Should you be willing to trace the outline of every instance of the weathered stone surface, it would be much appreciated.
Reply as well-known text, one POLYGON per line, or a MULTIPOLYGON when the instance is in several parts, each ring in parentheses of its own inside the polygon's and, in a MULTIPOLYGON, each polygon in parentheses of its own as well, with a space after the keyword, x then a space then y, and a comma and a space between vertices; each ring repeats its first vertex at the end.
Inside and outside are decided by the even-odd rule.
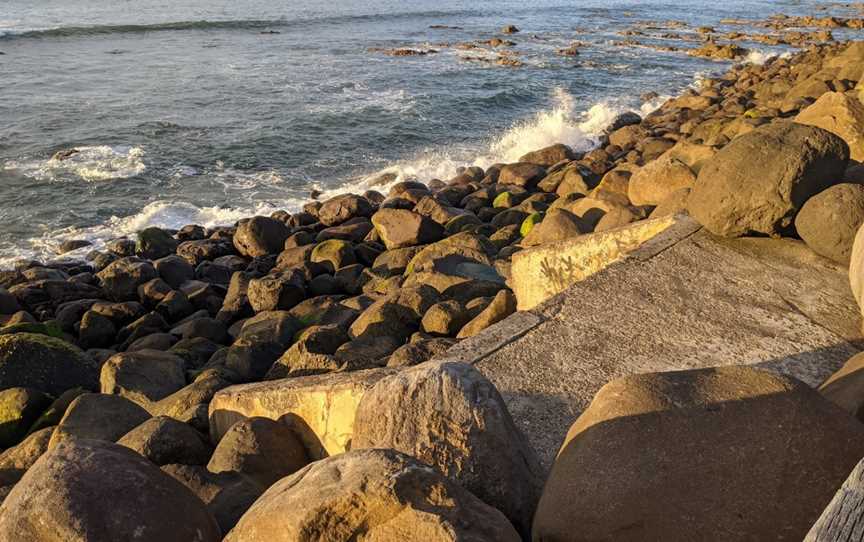
POLYGON ((149 418, 149 413, 138 405, 122 397, 113 395, 86 393, 75 398, 69 405, 51 437, 50 447, 72 439, 93 439, 114 442, 149 418))
POLYGON ((558 208, 559 209, 551 209, 539 224, 535 225, 525 237, 522 242, 523 246, 529 247, 578 237, 590 231, 589 227, 578 217, 572 213, 566 210, 558 208))
POLYGON ((533 536, 536 540, 571 539, 574 525, 580 525, 580 539, 653 540, 733 539, 775 540, 801 540, 864 451, 864 426, 835 407, 808 386, 796 380, 747 367, 726 367, 636 375, 615 380, 604 386, 569 431, 545 487, 534 519, 533 536))
POLYGON ((796 213, 809 198, 841 180, 849 155, 848 145, 837 136, 819 128, 779 120, 736 139, 727 145, 703 166, 687 202, 688 212, 712 233, 727 237, 736 237, 754 232, 772 235, 780 234, 791 226, 796 213))
POLYGON ((51 404, 52 398, 46 394, 34 389, 19 387, 15 387, 0 391, 0 447, 8 448, 19 443, 27 433, 31 426, 45 409, 51 404))
POLYGON ((410 309, 385 298, 374 303, 364 310, 349 328, 349 335, 352 339, 381 337, 386 336, 404 339, 416 330, 417 326, 414 312, 410 309))
POLYGON ((225 538, 226 542, 265 540, 269 542, 288 542, 311 537, 322 542, 335 542, 354 538, 362 540, 436 542, 516 542, 520 538, 501 513, 487 505, 461 487, 415 460, 392 450, 360 450, 319 461, 276 484, 261 496, 225 538))
POLYGON ((822 383, 819 388, 820 393, 829 400, 864 423, 864 369, 864 354, 855 354, 841 368, 822 383))
POLYGON ((526 154, 519 158, 519 162, 525 162, 539 165, 548 168, 562 161, 576 159, 576 153, 569 147, 563 144, 558 143, 526 154))
POLYGON ((479 333, 488 327, 504 319, 517 311, 517 301, 515 295, 509 290, 504 289, 498 292, 490 304, 485 308, 474 318, 461 328, 457 336, 460 339, 471 337, 479 333))
POLYGON ((794 119, 796 123, 814 126, 827 130, 842 138, 849 146, 851 159, 858 161, 864 161, 864 105, 856 99, 841 92, 826 92, 819 97, 816 102, 801 111, 794 119))
POLYGON ((330 199, 324 202, 319 209, 318 214, 320 221, 327 226, 335 226, 352 218, 361 217, 370 217, 374 212, 375 208, 366 198, 352 194, 344 194, 330 199))
POLYGON ((165 542, 215 542, 221 539, 219 527, 202 502, 181 484, 159 470, 156 466, 124 447, 100 441, 77 440, 62 444, 45 453, 14 487, 0 507, 0 539, 24 542, 56 542, 78 540, 99 541, 122 540, 157 540, 165 542))
POLYGON ((118 440, 117 444, 124 446, 138 453, 158 465, 174 464, 203 465, 209 461, 212 451, 212 447, 200 433, 187 424, 166 416, 157 416, 147 420, 127 433, 118 440))
POLYGON ((70 388, 79 387, 90 389, 98 389, 99 369, 93 360, 78 348, 62 340, 44 335, 29 333, 16 333, 7 335, 0 335, 0 389, 15 387, 27 387, 36 389, 55 396, 70 388))
POLYGON ((850 542, 861 539, 861 509, 864 502, 864 460, 854 468, 815 523, 804 539, 805 542, 850 542))
POLYGON ((391 448, 412 456, 432 466, 505 514, 524 534, 528 533, 541 482, 539 465, 535 453, 519 430, 515 427, 503 401, 494 386, 474 368, 466 364, 433 361, 405 369, 381 380, 365 394, 359 405, 355 421, 352 450, 367 448, 391 448))
POLYGON ((685 188, 692 188, 696 181, 696 177, 692 170, 684 163, 667 154, 647 164, 631 176, 628 186, 628 197, 631 203, 636 206, 649 205, 657 206, 677 190, 685 188))
POLYGON ((281 272, 277 271, 260 278, 254 278, 249 281, 246 294, 250 304, 255 312, 283 310, 291 309, 305 298, 306 293, 302 275, 294 270, 290 269, 281 272))
MULTIPOLYGON (((515 254, 512 259, 510 283, 516 296, 520 310, 530 309, 572 285, 624 258, 631 252, 676 224, 676 217, 668 217, 663 219, 643 221, 618 230, 589 234, 521 251, 515 254)), ((691 222, 690 231, 696 227, 691 222)))
POLYGON ((256 216, 240 224, 235 233, 233 239, 234 246, 240 254, 252 258, 264 256, 271 254, 277 254, 282 251, 286 240, 290 234, 290 230, 283 222, 268 217, 256 216))
POLYGON ((508 164, 502 167, 499 174, 498 181, 501 184, 518 186, 527 188, 535 186, 546 174, 546 169, 540 165, 522 162, 508 164))
POLYGON ((306 328, 298 339, 270 368, 266 378, 271 379, 302 376, 331 372, 340 369, 340 364, 334 355, 340 346, 349 340, 347 333, 339 326, 333 324, 324 326, 313 326, 306 328))
POLYGON ((842 183, 833 186, 810 198, 802 207, 795 220, 795 226, 798 233, 808 246, 817 253, 847 266, 850 262, 855 237, 864 220, 864 186, 858 184, 842 183))
POLYGON ((100 376, 101 390, 102 394, 114 394, 122 396, 148 409, 156 402, 170 395, 185 386, 185 361, 178 356, 165 352, 153 350, 141 350, 133 352, 118 353, 108 359, 102 367, 100 376))
POLYGON ((22 476, 24 472, 29 469, 48 448, 49 443, 54 427, 47 427, 33 432, 17 445, 7 449, 0 454, 0 471, 13 472, 22 476))
POLYGON ((702 231, 654 239, 626 259, 576 284, 531 312, 519 312, 447 351, 447 359, 473 362, 499 389, 514 419, 548 468, 570 425, 602 385, 612 379, 630 374, 747 363, 794 376, 816 387, 859 350, 855 345, 861 340, 860 317, 850 294, 846 270, 815 254, 800 241, 758 238, 723 240, 702 231))
POLYGON ((253 417, 239 421, 230 427, 220 440, 207 466, 208 471, 215 473, 234 471, 248 476, 264 488, 268 487, 280 479, 295 472, 309 463, 307 453, 301 441, 288 425, 262 417, 253 417))
POLYGON ((227 534, 236 524, 240 518, 263 492, 263 488, 246 476, 235 472, 226 472, 215 474, 208 471, 204 467, 193 465, 170 464, 162 467, 163 471, 188 488, 205 504, 216 520, 223 534, 227 534))
POLYGON ((268 418, 288 424, 301 439, 312 461, 347 451, 353 434, 354 420, 358 405, 364 393, 381 378, 392 373, 391 369, 373 369, 346 373, 337 373, 318 375, 229 387, 215 394, 210 404, 210 416, 211 438, 219 440, 233 424, 242 419, 259 416, 268 418))
POLYGON ((433 305, 426 311, 421 322, 421 327, 424 332, 434 335, 443 336, 455 336, 459 331, 472 317, 463 304, 455 300, 446 300, 433 305))
POLYGON ((114 301, 130 301, 138 299, 138 287, 151 280, 158 277, 156 270, 150 262, 134 257, 127 257, 114 262, 101 271, 96 275, 105 290, 114 301))
POLYGON ((431 243, 440 240, 444 234, 444 229, 441 225, 429 218, 408 210, 387 208, 379 211, 372 216, 372 221, 378 234, 388 250, 396 249, 431 243))

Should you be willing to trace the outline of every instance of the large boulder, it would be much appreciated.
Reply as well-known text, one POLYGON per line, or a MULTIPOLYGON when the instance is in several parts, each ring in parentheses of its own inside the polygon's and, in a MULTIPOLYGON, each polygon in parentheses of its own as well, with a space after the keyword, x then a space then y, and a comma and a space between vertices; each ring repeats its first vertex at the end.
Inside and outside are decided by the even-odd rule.
POLYGON ((78 396, 69 404, 52 435, 50 443, 51 447, 71 439, 80 439, 103 440, 113 442, 120 438, 136 427, 150 418, 150 414, 140 406, 120 396, 94 393, 86 393, 78 396))
POLYGON ((469 364, 432 361, 408 368, 381 380, 363 396, 355 417, 352 449, 373 448, 391 448, 410 455, 435 468, 505 514, 524 535, 528 533, 541 482, 537 457, 525 438, 515 426, 503 401, 492 383, 469 364))
POLYGON ((855 98, 840 92, 826 92, 819 97, 816 102, 801 111, 794 119, 797 123, 819 127, 835 134, 843 139, 849 146, 851 158, 856 161, 864 161, 864 105, 855 98))
POLYGON ((776 235, 784 233, 791 225, 796 213, 809 198, 841 180, 850 154, 848 147, 841 138, 822 129, 783 121, 778 121, 737 138, 721 150, 701 168, 695 186, 688 197, 687 211, 713 234, 729 237, 735 237, 753 233, 776 235))
POLYGON ((338 542, 349 540, 424 542, 517 542, 520 538, 503 515, 452 481, 412 458, 391 450, 360 450, 343 454, 313 463, 295 474, 276 483, 259 498, 226 537, 225 542, 263 541, 274 542, 293 542, 299 540, 314 540, 318 542, 338 542))
POLYGON ((540 165, 524 162, 519 162, 505 165, 501 168, 498 179, 498 184, 520 186, 526 188, 533 188, 541 180, 546 176, 546 169, 540 165))
POLYGON ((253 258, 281 252, 290 233, 288 227, 281 221, 267 217, 257 216, 239 224, 233 238, 234 246, 240 254, 253 258))
POLYGON ((554 464, 534 519, 534 540, 801 540, 852 468, 864 454, 864 426, 800 381, 747 367, 733 366, 685 371, 634 375, 606 383, 569 431, 554 464))
POLYGON ((431 243, 440 240, 444 235, 444 228, 432 219, 414 212, 402 209, 386 208, 379 211, 372 216, 372 221, 378 234, 388 250, 396 249, 431 243))
POLYGON ((864 185, 848 183, 843 183, 831 187, 807 200, 795 220, 795 226, 799 235, 814 252, 844 265, 849 265, 854 241, 858 230, 864 222, 864 185))
POLYGON ((18 444, 27 433, 29 429, 42 413, 52 402, 51 397, 35 389, 16 387, 0 391, 0 448, 7 448, 18 444))
POLYGON ((318 210, 318 216, 322 224, 329 226, 334 226, 342 223, 350 219, 360 217, 370 217, 374 213, 375 208, 369 200, 364 197, 353 194, 344 194, 332 198, 324 202, 318 210))
POLYGON ((563 144, 559 143, 541 149, 530 152, 519 158, 519 162, 525 162, 539 165, 545 167, 550 167, 560 162, 568 160, 573 160, 577 158, 576 153, 569 147, 563 144))
POLYGON ((41 334, 25 333, 0 335, 0 389, 15 387, 29 387, 56 396, 68 389, 78 387, 89 389, 97 389, 99 384, 99 367, 91 358, 78 348, 62 340, 41 334))
POLYGON ((692 188, 696 180, 694 173, 687 165, 670 155, 666 154, 647 164, 632 175, 629 181, 627 194, 631 203, 637 206, 648 205, 655 206, 661 203, 677 190, 685 188, 692 188))
POLYGON ((185 487, 145 459, 124 447, 100 441, 77 440, 59 445, 43 455, 12 490, 0 507, 0 539, 19 542, 44 542, 132 540, 170 542, 215 542, 221 539, 219 527, 203 503, 185 487))
POLYGON ((306 294, 304 282, 302 275, 294 269, 275 271, 263 277, 250 279, 246 294, 250 305, 255 312, 283 310, 291 309, 305 298, 306 294))
POLYGON ((590 232, 590 228, 584 221, 574 214, 566 210, 559 208, 555 208, 550 210, 539 224, 533 226, 523 240, 522 245, 526 247, 550 243, 579 236, 590 232))
POLYGON ((136 301, 138 297, 138 287, 151 280, 158 277, 158 273, 150 262, 136 257, 126 257, 113 262, 96 275, 104 289, 114 301, 136 301))
POLYGON ((223 533, 228 533, 247 510, 261 495, 265 489, 246 476, 236 472, 211 473, 203 467, 195 465, 169 464, 162 467, 163 471, 181 483, 194 493, 207 507, 214 517, 223 533))
POLYGON ((158 227, 148 227, 138 233, 135 252, 139 256, 146 259, 154 260, 168 256, 174 252, 179 244, 177 240, 172 237, 170 233, 158 227))
POLYGON ((138 350, 140 351, 118 353, 107 360, 101 370, 100 380, 102 393, 120 395, 148 409, 156 402, 174 393, 186 385, 185 370, 185 361, 180 357, 170 353, 153 350, 138 350))
POLYGON ((166 416, 156 416, 147 420, 127 433, 116 442, 134 451, 158 465, 175 464, 204 465, 209 461, 212 451, 212 446, 200 433, 189 425, 166 416))
POLYGON ((253 417, 239 421, 230 428, 220 440, 207 466, 209 472, 218 473, 228 471, 238 472, 247 475, 263 487, 268 487, 280 479, 297 471, 309 463, 308 455, 300 439, 288 426, 263 417, 253 417))

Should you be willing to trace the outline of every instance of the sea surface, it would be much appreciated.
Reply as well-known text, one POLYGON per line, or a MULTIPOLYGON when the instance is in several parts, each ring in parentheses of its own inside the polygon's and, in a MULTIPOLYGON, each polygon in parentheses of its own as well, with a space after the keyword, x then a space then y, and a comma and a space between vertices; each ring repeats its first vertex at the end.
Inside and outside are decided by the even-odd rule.
MULTIPOLYGON (((152 225, 175 228, 192 223, 208 226, 232 223, 241 217, 299 208, 314 188, 328 195, 369 186, 383 173, 425 181, 453 176, 458 166, 514 161, 525 152, 558 142, 586 149, 616 113, 628 110, 647 112, 707 74, 723 72, 730 64, 614 44, 622 30, 651 21, 688 23, 674 31, 694 37, 697 25, 710 25, 719 31, 742 29, 717 23, 723 18, 762 19, 774 13, 811 14, 819 3, 802 1, 625 1, 611 0, 433 1, 355 0, 278 2, 258 0, 0 0, 0 269, 22 258, 51 258, 62 240, 84 238, 98 244, 152 225), (476 58, 497 59, 496 52, 447 46, 496 38, 512 39, 521 67, 508 67, 476 58), (388 56, 374 48, 407 48, 439 52, 414 56, 388 56), (557 51, 579 41, 578 57, 561 56, 557 51), (78 148, 69 160, 51 159, 56 151, 78 148), (510 23, 522 31, 505 37, 499 30, 510 23)), ((787 50, 743 43, 754 48, 746 61, 759 62, 787 50)), ((646 40, 654 44, 686 45, 657 37, 646 40)))

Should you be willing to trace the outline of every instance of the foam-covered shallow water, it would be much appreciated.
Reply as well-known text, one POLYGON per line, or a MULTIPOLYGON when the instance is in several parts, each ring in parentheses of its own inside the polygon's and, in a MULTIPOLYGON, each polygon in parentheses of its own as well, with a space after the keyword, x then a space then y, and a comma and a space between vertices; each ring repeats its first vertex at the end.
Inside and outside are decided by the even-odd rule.
MULTIPOLYGON (((626 109, 647 112, 706 73, 722 71, 727 64, 647 49, 617 46, 618 32, 641 21, 684 21, 691 27, 709 24, 721 31, 720 18, 764 18, 773 13, 810 13, 816 2, 751 0, 710 1, 465 1, 443 0, 433 7, 397 0, 274 3, 263 1, 140 0, 133 5, 97 0, 5 0, 0 8, 0 248, 0 268, 20 258, 48 258, 63 239, 86 238, 97 243, 153 225, 175 228, 191 223, 206 225, 230 224, 243 216, 298 209, 313 188, 328 194, 366 187, 384 172, 425 181, 452 176, 458 166, 516 160, 526 152, 557 142, 587 149, 613 116, 626 109), (444 46, 496 37, 511 39, 523 67, 515 68, 475 60, 495 53, 444 46), (420 56, 392 57, 369 49, 402 47, 438 52, 420 56), (556 54, 575 41, 582 42, 577 58, 556 54), (522 32, 504 37, 498 31, 505 24, 516 24, 522 32), (61 161, 54 153, 73 148, 78 151, 61 161)), ((746 61, 759 62, 786 50, 755 45, 746 61)))

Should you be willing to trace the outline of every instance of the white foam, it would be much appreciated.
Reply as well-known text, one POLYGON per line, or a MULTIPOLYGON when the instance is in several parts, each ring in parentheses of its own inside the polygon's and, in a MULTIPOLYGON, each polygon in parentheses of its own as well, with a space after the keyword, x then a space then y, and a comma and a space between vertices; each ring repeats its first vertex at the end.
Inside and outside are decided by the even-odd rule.
POLYGON ((6 170, 13 170, 28 177, 40 180, 61 180, 72 177, 91 182, 130 178, 141 174, 147 169, 143 159, 145 152, 143 148, 135 146, 118 146, 100 145, 98 146, 79 146, 74 148, 76 152, 63 159, 54 158, 25 161, 6 161, 2 167, 6 170))
POLYGON ((757 65, 762 65, 771 59, 780 55, 774 51, 768 51, 756 49, 751 49, 744 59, 742 63, 757 65))

